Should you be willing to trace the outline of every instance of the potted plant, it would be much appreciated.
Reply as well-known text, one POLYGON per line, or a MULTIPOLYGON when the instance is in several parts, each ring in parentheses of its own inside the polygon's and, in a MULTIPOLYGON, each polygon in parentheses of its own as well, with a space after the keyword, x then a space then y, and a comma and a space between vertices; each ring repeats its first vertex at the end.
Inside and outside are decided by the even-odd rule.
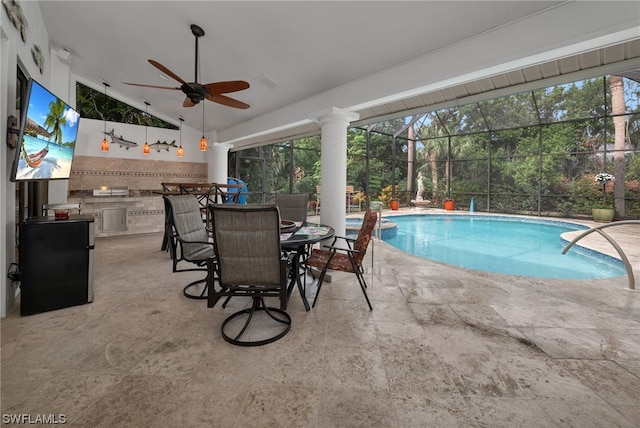
POLYGON ((455 200, 449 197, 448 197, 443 200, 443 202, 445 210, 450 210, 448 211, 454 210, 455 206, 455 200))
POLYGON ((400 189, 398 185, 394 186, 390 185, 382 189, 379 199, 384 203, 388 203, 389 207, 393 210, 399 210, 400 200, 399 198, 394 198, 393 195, 399 195, 400 189))
POLYGON ((606 187, 609 182, 615 181, 615 177, 613 175, 606 173, 600 173, 595 176, 595 180, 598 184, 602 186, 602 204, 596 204, 592 209, 592 214, 594 221, 601 222, 610 222, 614 218, 615 212, 613 206, 607 203, 606 198, 606 187))

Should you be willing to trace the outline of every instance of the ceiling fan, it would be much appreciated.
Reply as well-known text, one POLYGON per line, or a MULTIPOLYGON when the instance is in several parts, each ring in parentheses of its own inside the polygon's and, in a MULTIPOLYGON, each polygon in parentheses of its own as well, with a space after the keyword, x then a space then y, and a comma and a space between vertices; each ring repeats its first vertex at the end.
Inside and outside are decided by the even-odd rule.
POLYGON ((192 32, 195 37, 195 77, 194 82, 187 82, 174 73, 166 67, 154 60, 148 58, 148 62, 168 76, 181 83, 181 87, 170 87, 132 83, 122 82, 129 85, 162 89, 175 90, 181 90, 186 96, 182 107, 190 107, 194 106, 204 99, 227 106, 242 109, 248 109, 250 105, 222 94, 240 91, 249 88, 249 83, 244 81, 228 81, 203 84, 198 83, 198 38, 204 36, 204 31, 201 27, 192 24, 190 27, 192 32))

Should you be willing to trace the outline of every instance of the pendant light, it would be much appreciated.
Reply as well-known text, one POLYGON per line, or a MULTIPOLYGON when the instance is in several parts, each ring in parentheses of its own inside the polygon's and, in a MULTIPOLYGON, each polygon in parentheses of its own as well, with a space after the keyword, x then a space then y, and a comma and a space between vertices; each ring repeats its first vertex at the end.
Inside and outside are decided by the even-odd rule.
POLYGON ((145 102, 144 102, 146 106, 145 123, 145 143, 143 147, 143 154, 147 156, 150 152, 150 148, 147 142, 147 131, 148 125, 147 127, 148 113, 148 106, 150 105, 146 100, 145 102))
MULTIPOLYGON (((109 150, 109 144, 106 138, 106 120, 107 112, 105 107, 104 118, 104 130, 103 139, 101 145, 101 151, 104 152, 108 152, 109 150)), ((111 86, 107 82, 103 82, 103 84, 105 87, 105 97, 104 106, 106 107, 108 106, 107 97, 107 87, 111 86)))
POLYGON ((204 106, 205 104, 204 99, 202 103, 203 107, 203 120, 202 122, 203 134, 199 145, 200 151, 206 151, 207 149, 207 141, 204 134, 204 106))
POLYGON ((182 122, 185 120, 181 117, 179 118, 180 122, 180 126, 179 131, 180 139, 179 137, 180 144, 177 150, 177 156, 179 157, 183 157, 184 153, 184 151, 182 147, 182 122))

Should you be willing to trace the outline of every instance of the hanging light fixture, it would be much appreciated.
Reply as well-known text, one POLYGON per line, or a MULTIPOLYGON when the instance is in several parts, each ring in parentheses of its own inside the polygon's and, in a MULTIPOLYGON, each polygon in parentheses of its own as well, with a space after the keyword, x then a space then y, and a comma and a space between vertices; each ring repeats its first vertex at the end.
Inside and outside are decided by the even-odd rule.
POLYGON ((185 120, 181 117, 179 118, 180 122, 180 129, 179 127, 180 132, 180 136, 179 141, 180 139, 180 144, 177 150, 177 156, 179 157, 183 157, 184 153, 181 142, 182 142, 182 122, 185 120))
POLYGON ((148 113, 148 106, 150 105, 146 100, 145 103, 146 107, 145 122, 145 143, 143 147, 143 154, 147 156, 150 152, 150 148, 147 142, 147 131, 148 125, 147 127, 148 113))
MULTIPOLYGON (((101 151, 104 152, 108 152, 109 150, 109 144, 106 138, 106 109, 105 109, 104 116, 104 130, 103 139, 101 145, 101 151)), ((108 105, 107 100, 107 89, 110 85, 108 83, 104 82, 103 83, 105 87, 105 100, 104 105, 105 107, 108 105)))
POLYGON ((205 103, 204 102, 202 103, 203 107, 203 120, 202 122, 203 134, 199 145, 200 151, 206 151, 207 149, 207 141, 204 134, 204 107, 205 103))

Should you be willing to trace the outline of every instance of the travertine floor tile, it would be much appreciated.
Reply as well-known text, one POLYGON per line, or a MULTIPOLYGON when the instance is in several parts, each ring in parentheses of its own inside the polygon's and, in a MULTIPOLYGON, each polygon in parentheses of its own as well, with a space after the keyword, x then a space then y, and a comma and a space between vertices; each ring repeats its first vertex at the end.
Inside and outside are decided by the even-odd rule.
POLYGON ((320 406, 318 427, 333 427, 356 428, 379 427, 395 428, 399 427, 389 391, 368 390, 343 388, 336 389, 329 387, 323 393, 320 406))
POLYGON ((321 398, 320 390, 312 387, 257 383, 251 387, 245 404, 235 426, 240 427, 268 427, 283 426, 304 428, 317 424, 321 398))
MULTIPOLYGON (((204 272, 172 273, 170 255, 160 250, 162 234, 97 239, 95 255, 94 303, 21 318, 17 307, 1 322, 1 363, 0 402, 2 414, 65 414, 68 426, 81 427, 303 427, 318 428, 351 427, 639 427, 640 399, 640 293, 625 292, 626 277, 589 281, 513 277, 465 270, 403 254, 376 240, 373 268, 369 251, 365 260, 369 296, 374 310, 370 311, 354 275, 338 273, 324 285, 315 308, 307 313, 296 289, 287 309, 292 318, 291 332, 277 342, 257 348, 236 347, 222 340, 219 327, 227 316, 250 305, 249 299, 233 298, 226 307, 206 308, 206 301, 187 299, 181 294, 185 283, 204 277, 204 272)), ((309 277, 307 295, 311 303, 317 290, 309 277)))

